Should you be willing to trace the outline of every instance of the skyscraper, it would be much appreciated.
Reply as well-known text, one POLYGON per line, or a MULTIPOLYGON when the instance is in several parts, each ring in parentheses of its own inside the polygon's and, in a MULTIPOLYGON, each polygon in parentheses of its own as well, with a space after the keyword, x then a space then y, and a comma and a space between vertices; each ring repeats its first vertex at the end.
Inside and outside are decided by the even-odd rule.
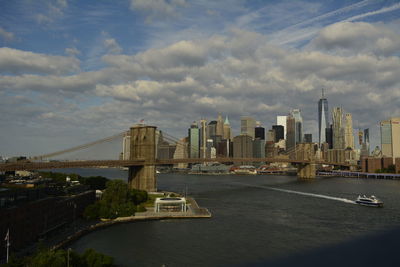
POLYGON ((273 125, 272 128, 275 132, 275 142, 279 142, 280 140, 285 139, 284 132, 284 126, 280 125, 273 125))
POLYGON ((395 158, 400 158, 400 118, 391 118, 391 119, 383 121, 382 120, 380 124, 381 128, 381 139, 382 155, 388 157, 392 157, 393 159, 393 163, 394 163, 395 158))
POLYGON ((200 128, 201 126, 200 133, 200 157, 202 158, 206 158, 206 154, 207 138, 207 121, 203 119, 201 119, 200 122, 200 128))
POLYGON ((292 111, 292 115, 295 120, 295 144, 300 143, 303 141, 303 131, 302 127, 303 122, 300 109, 293 109, 292 111))
POLYGON ((255 138, 258 138, 262 140, 265 140, 265 128, 260 126, 260 125, 256 127, 255 130, 255 138))
POLYGON ((294 148, 296 144, 296 126, 294 117, 291 115, 287 116, 286 117, 287 121, 286 122, 287 129, 286 138, 286 150, 290 150, 294 148))
POLYGON ((222 137, 223 137, 224 133, 223 135, 224 129, 224 122, 222 117, 220 113, 219 112, 217 119, 216 131, 216 135, 218 135, 222 137))
POLYGON ((364 129, 364 139, 362 143, 361 150, 361 156, 369 156, 370 152, 370 148, 369 133, 369 129, 367 128, 368 129, 364 129))
POLYGON ((333 147, 333 131, 332 126, 333 128, 332 124, 327 128, 325 129, 326 143, 328 143, 329 150, 330 149, 334 148, 333 147))
POLYGON ((322 96, 318 103, 318 127, 319 133, 318 131, 319 138, 318 140, 320 145, 325 142, 326 142, 326 129, 329 124, 328 107, 328 100, 325 98, 324 93, 324 89, 322 89, 322 96))
POLYGON ((345 133, 344 137, 345 141, 345 145, 344 148, 349 148, 354 149, 354 138, 353 131, 352 116, 350 113, 346 113, 345 116, 345 133))
POLYGON ((286 124, 287 122, 287 116, 277 116, 277 120, 276 125, 280 125, 284 127, 283 129, 284 131, 284 138, 282 139, 286 139, 287 132, 287 128, 286 124))
POLYGON ((304 140, 303 138, 304 143, 312 143, 312 134, 304 134, 304 140))
POLYGON ((216 136, 217 134, 217 121, 210 121, 208 124, 208 131, 207 135, 208 139, 210 139, 216 136))
POLYGON ((254 139, 255 135, 255 121, 253 118, 246 116, 242 116, 241 119, 241 134, 243 135, 247 135, 254 139))
POLYGON ((231 128, 230 123, 227 115, 226 118, 224 122, 223 129, 224 129, 223 132, 223 139, 227 140, 231 140, 232 138, 231 128))
POLYGON ((188 147, 189 151, 188 152, 190 158, 199 158, 200 152, 200 130, 198 127, 198 126, 197 122, 193 122, 191 126, 188 131, 189 146, 188 147))
POLYGON ((243 134, 245 135, 241 135, 234 137, 233 142, 233 157, 238 158, 249 158, 253 157, 253 139, 251 136, 247 135, 243 134))
POLYGON ((343 118, 343 112, 342 108, 338 107, 335 107, 332 112, 332 129, 333 149, 345 149, 344 144, 345 146, 344 139, 343 118))

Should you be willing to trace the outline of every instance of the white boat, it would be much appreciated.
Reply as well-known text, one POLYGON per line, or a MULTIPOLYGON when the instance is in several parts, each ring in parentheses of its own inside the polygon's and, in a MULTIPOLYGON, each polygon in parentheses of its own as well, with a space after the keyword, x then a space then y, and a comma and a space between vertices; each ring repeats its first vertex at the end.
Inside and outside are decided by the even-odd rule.
POLYGON ((356 200, 355 202, 358 204, 366 206, 379 207, 383 207, 383 202, 377 198, 373 195, 369 196, 371 197, 364 196, 366 195, 361 196, 359 195, 356 200))

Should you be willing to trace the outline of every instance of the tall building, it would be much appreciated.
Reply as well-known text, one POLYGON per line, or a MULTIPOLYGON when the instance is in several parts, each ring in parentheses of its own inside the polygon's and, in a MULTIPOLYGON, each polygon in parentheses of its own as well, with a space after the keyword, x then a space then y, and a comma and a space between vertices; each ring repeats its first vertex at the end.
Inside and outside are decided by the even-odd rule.
POLYGON ((328 147, 329 149, 333 149, 333 131, 332 126, 333 128, 332 124, 327 128, 325 129, 326 143, 328 143, 328 147))
POLYGON ((254 139, 255 135, 255 123, 256 123, 254 119, 250 117, 246 116, 242 116, 241 119, 241 134, 243 135, 247 135, 254 139))
POLYGON ((207 121, 203 119, 201 119, 200 122, 200 157, 202 158, 206 158, 206 154, 207 138, 207 121))
POLYGON ((200 154, 200 130, 198 127, 198 126, 197 122, 193 122, 191 126, 188 131, 189 146, 188 147, 189 151, 188 152, 190 158, 199 158, 200 154))
POLYGON ((212 138, 212 137, 217 135, 217 121, 213 120, 215 121, 210 121, 208 124, 208 129, 207 138, 212 138))
POLYGON ((226 118, 224 122, 223 129, 223 139, 230 140, 232 140, 232 136, 230 123, 227 115, 226 118))
POLYGON ((273 125, 272 128, 275 132, 275 142, 279 142, 280 140, 285 139, 284 132, 284 126, 280 125, 273 125))
POLYGON ((266 136, 266 140, 267 142, 271 142, 275 143, 276 137, 276 135, 275 130, 271 129, 272 130, 268 130, 266 136))
POLYGON ((262 140, 265 140, 265 128, 260 126, 260 125, 256 127, 255 130, 255 138, 258 138, 262 140))
POLYGON ((286 126, 287 120, 287 116, 277 116, 277 120, 276 125, 280 125, 284 127, 284 139, 286 139, 287 133, 287 124, 286 126))
POLYGON ((292 111, 292 115, 295 120, 295 144, 300 143, 302 143, 303 135, 303 122, 300 109, 293 109, 292 111))
POLYGON ((256 158, 265 158, 265 145, 266 143, 264 139, 256 138, 255 138, 253 142, 253 157, 256 158))
POLYGON ((343 117, 343 112, 342 108, 338 107, 335 107, 332 112, 332 133, 333 145, 333 149, 344 149, 345 147, 344 138, 343 117))
POLYGON ((304 137, 303 142, 306 143, 312 143, 312 134, 304 134, 304 137))
POLYGON ((236 158, 249 158, 253 157, 253 139, 251 136, 247 135, 240 135, 233 138, 233 157, 236 158))
POLYGON ((324 95, 324 91, 322 88, 322 96, 318 103, 318 141, 320 145, 326 142, 326 135, 325 133, 327 128, 329 124, 329 119, 328 112, 329 114, 328 107, 328 101, 325 97, 324 95))
POLYGON ((391 118, 391 119, 383 121, 382 120, 380 124, 381 132, 381 141, 382 155, 388 157, 392 157, 393 159, 393 164, 395 160, 395 158, 400 158, 400 118, 391 118))
POLYGON ((216 135, 218 135, 222 137, 223 137, 224 133, 224 121, 220 113, 219 112, 217 119, 216 131, 216 135))
POLYGON ((286 117, 287 119, 286 124, 287 128, 286 137, 286 150, 290 150, 295 148, 296 144, 296 127, 295 118, 291 115, 290 115, 286 117))
POLYGON ((344 136, 345 144, 344 148, 350 148, 354 150, 355 147, 354 144, 353 126, 352 121, 352 116, 350 113, 346 113, 345 116, 345 130, 344 128, 345 134, 344 136))
POLYGON ((367 128, 368 129, 364 129, 364 139, 362 144, 361 155, 364 156, 369 156, 370 154, 370 146, 369 133, 369 129, 367 128))

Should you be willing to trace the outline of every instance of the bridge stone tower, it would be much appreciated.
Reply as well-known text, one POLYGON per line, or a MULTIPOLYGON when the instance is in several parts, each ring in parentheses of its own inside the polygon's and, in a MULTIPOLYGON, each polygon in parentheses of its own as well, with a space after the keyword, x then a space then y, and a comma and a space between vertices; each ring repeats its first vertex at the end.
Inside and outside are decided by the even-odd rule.
POLYGON ((297 170, 297 174, 298 178, 303 179, 312 179, 316 177, 316 173, 315 154, 312 144, 306 143, 301 143, 303 144, 298 144, 296 147, 296 157, 299 161, 300 160, 310 161, 310 163, 302 163, 297 166, 298 172, 297 170))
POLYGON ((130 144, 130 160, 144 160, 145 164, 142 166, 129 166, 128 183, 131 188, 138 189, 153 192, 157 191, 156 180, 156 170, 155 166, 156 154, 156 126, 150 126, 139 124, 130 128, 131 143, 130 144))

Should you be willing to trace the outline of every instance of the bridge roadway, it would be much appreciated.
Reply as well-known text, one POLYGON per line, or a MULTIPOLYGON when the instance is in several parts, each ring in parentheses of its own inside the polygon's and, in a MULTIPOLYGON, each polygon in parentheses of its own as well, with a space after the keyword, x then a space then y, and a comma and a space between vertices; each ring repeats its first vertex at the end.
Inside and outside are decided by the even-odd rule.
POLYGON ((221 163, 240 162, 263 162, 270 163, 277 162, 297 164, 311 164, 309 163, 332 165, 350 167, 354 165, 343 163, 337 163, 318 160, 312 162, 308 160, 303 160, 279 158, 228 158, 223 157, 219 158, 209 158, 205 159, 201 158, 168 159, 162 160, 157 160, 153 162, 137 159, 139 160, 96 160, 74 161, 61 161, 39 162, 32 162, 26 161, 11 163, 0 164, 0 172, 8 171, 25 170, 51 169, 66 168, 100 167, 125 167, 134 166, 157 165, 171 165, 181 163, 196 163, 217 162, 221 163))

